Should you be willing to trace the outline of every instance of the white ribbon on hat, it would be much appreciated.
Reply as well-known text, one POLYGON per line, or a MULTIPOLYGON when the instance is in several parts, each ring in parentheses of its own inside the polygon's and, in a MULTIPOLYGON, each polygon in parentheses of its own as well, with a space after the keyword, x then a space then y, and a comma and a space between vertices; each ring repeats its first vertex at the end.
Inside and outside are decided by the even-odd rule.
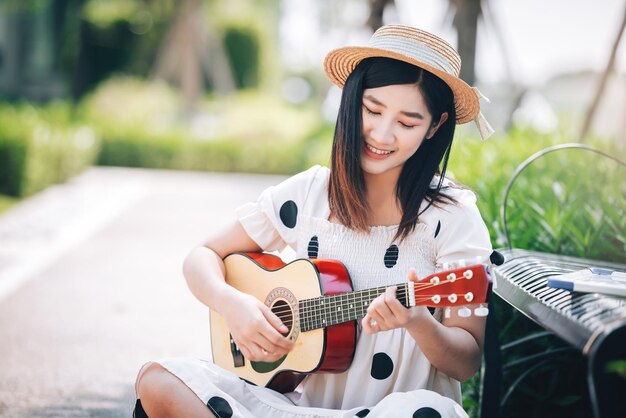
MULTIPOLYGON (((406 56, 418 61, 423 62, 433 67, 441 70, 458 78, 458 68, 454 68, 448 59, 435 50, 422 43, 416 43, 415 41, 399 36, 385 36, 383 37, 373 37, 370 41, 369 46, 395 52, 406 56)), ((495 132, 480 110, 474 121, 479 131, 482 140, 486 140, 495 132)), ((489 99, 480 92, 476 87, 472 87, 479 97, 490 103, 489 99)))
POLYGON ((385 36, 379 38, 373 37, 369 43, 369 47, 381 49, 393 52, 406 56, 418 62, 422 62, 458 78, 458 68, 455 68, 447 58, 435 50, 422 43, 418 43, 413 40, 398 36, 385 36))
MULTIPOLYGON (((495 131, 491 126, 484 116, 480 110, 474 121, 479 131, 482 140, 488 139, 495 131)), ((478 88, 472 86, 472 89, 476 92, 479 97, 483 99, 488 103, 490 103, 490 100, 480 92, 478 88)))

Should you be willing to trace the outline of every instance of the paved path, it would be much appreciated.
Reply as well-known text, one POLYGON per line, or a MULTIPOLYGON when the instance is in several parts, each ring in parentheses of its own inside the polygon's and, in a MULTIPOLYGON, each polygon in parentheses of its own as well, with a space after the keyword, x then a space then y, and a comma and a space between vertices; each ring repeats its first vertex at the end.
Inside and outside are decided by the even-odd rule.
POLYGON ((181 273, 181 263, 188 251, 232 215, 232 210, 240 203, 255 198, 262 189, 279 181, 281 177, 232 174, 205 174, 109 168, 92 168, 66 184, 53 187, 0 215, 0 417, 129 417, 134 403, 134 377, 139 367, 148 359, 179 355, 208 356, 210 347, 207 331, 207 311, 188 291, 181 273))

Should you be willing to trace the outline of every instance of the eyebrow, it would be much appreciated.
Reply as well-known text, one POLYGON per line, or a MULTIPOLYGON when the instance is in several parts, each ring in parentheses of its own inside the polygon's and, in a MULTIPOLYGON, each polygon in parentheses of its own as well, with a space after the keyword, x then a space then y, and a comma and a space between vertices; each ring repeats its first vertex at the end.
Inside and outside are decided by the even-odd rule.
MULTIPOLYGON (((424 117, 421 113, 417 112, 413 112, 401 111, 400 113, 406 116, 413 118, 424 120, 424 117)), ((386 108, 385 104, 381 102, 373 96, 368 94, 364 96, 364 99, 366 99, 381 107, 386 108)))

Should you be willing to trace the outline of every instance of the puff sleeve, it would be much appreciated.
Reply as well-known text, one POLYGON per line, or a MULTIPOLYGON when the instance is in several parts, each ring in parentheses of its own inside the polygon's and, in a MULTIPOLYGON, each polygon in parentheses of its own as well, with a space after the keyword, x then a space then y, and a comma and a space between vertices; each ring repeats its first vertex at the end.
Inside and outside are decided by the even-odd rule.
POLYGON ((438 270, 442 269, 443 264, 456 262, 462 259, 468 260, 485 259, 491 254, 492 250, 489 233, 476 204, 476 197, 474 193, 468 190, 456 190, 453 195, 459 205, 448 205, 442 211, 435 227, 436 266, 438 270))
POLYGON ((299 216, 310 211, 315 199, 310 199, 311 193, 318 194, 324 191, 325 184, 324 180, 327 168, 316 165, 305 171, 290 177, 276 186, 272 186, 264 190, 256 201, 245 204, 236 209, 237 218, 250 237, 265 251, 282 251, 288 246, 295 247, 297 236, 297 228, 299 216))

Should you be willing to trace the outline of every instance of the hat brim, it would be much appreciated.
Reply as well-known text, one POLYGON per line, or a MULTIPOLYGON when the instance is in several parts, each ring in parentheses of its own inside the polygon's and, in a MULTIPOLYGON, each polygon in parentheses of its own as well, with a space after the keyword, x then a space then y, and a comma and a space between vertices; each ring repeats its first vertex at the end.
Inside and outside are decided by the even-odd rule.
POLYGON ((382 49, 367 47, 344 47, 330 51, 324 61, 324 69, 331 82, 339 87, 343 88, 347 79, 356 66, 364 59, 374 57, 386 57, 409 63, 432 73, 444 81, 451 89, 454 95, 456 114, 456 124, 463 124, 474 120, 480 111, 479 95, 476 91, 461 79, 446 72, 401 54, 382 49))

